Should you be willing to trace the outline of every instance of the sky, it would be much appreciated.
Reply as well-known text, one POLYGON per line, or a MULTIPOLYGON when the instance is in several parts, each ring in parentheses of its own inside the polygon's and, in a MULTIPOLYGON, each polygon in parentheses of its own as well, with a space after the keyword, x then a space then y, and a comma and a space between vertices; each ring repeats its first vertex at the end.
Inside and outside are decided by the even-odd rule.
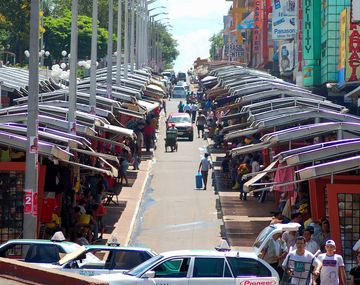
POLYGON ((223 26, 223 16, 227 14, 232 2, 221 0, 159 0, 150 5, 148 9, 158 6, 166 6, 168 9, 159 9, 153 10, 151 14, 155 14, 164 11, 168 12, 169 16, 159 16, 155 19, 159 19, 162 17, 167 17, 171 19, 169 21, 173 28, 170 32, 177 41, 179 46, 177 48, 180 53, 177 59, 176 59, 174 68, 175 72, 182 71, 187 71, 193 64, 197 57, 204 58, 208 58, 210 46, 209 38, 214 34, 222 30, 223 26))

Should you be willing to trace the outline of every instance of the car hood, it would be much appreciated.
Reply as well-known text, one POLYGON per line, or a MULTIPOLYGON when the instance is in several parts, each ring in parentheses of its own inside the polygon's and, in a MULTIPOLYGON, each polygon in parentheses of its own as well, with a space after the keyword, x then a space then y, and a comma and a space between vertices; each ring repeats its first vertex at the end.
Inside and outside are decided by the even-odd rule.
POLYGON ((193 125, 190 123, 169 123, 168 126, 172 126, 170 125, 175 124, 175 127, 190 127, 193 125))

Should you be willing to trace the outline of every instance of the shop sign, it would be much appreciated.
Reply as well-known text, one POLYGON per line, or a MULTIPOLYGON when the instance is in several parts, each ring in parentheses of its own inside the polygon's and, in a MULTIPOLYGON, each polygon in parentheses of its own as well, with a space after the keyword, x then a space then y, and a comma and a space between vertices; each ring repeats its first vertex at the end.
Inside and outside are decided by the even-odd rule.
POLYGON ((347 10, 345 9, 341 12, 340 17, 339 30, 340 34, 339 47, 339 52, 338 73, 338 83, 341 87, 345 82, 345 74, 346 54, 346 37, 347 17, 347 10))
POLYGON ((262 0, 257 0, 255 1, 254 18, 253 39, 253 53, 255 54, 259 54, 261 50, 260 48, 261 46, 261 37, 262 17, 262 4, 263 4, 262 0))
MULTIPOLYGON (((350 22, 348 32, 346 47, 346 81, 356 81, 360 80, 360 22, 358 23, 350 22)), ((350 21, 350 14, 347 19, 350 21)))
POLYGON ((24 214, 28 214, 32 213, 33 205, 33 191, 30 189, 25 189, 24 192, 24 214))
POLYGON ((294 66, 294 42, 289 42, 287 43, 283 43, 280 48, 280 53, 279 64, 280 72, 283 73, 291 72, 293 70, 294 66))
POLYGON ((275 40, 291 39, 295 38, 297 32, 296 23, 296 4, 295 0, 273 0, 272 7, 272 39, 275 40))
POLYGON ((352 22, 356 22, 360 21, 360 1, 358 0, 352 0, 352 22))
POLYGON ((233 59, 240 58, 244 56, 244 49, 243 45, 233 43, 231 44, 226 44, 225 47, 225 53, 226 57, 229 57, 233 59))

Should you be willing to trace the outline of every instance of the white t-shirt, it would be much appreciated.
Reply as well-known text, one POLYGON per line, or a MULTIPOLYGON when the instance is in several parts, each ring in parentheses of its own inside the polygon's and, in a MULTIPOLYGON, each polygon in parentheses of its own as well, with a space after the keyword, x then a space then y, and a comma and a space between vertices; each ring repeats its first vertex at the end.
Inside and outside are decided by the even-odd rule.
POLYGON ((325 253, 319 255, 318 258, 322 264, 320 275, 321 285, 334 285, 339 284, 339 267, 344 266, 344 262, 342 256, 335 254, 333 256, 329 256, 325 253))
POLYGON ((282 265, 285 270, 289 270, 293 272, 291 280, 292 284, 302 285, 306 285, 311 284, 312 280, 312 275, 310 271, 311 265, 317 266, 319 263, 319 261, 313 254, 306 250, 303 255, 298 255, 295 250, 289 253, 286 257, 282 265))
POLYGON ((213 167, 212 166, 212 164, 209 158, 203 157, 205 158, 202 158, 200 162, 201 164, 201 171, 209 171, 209 168, 213 167))
POLYGON ((320 248, 316 241, 311 239, 310 241, 306 243, 305 248, 307 250, 313 254, 315 254, 320 248))

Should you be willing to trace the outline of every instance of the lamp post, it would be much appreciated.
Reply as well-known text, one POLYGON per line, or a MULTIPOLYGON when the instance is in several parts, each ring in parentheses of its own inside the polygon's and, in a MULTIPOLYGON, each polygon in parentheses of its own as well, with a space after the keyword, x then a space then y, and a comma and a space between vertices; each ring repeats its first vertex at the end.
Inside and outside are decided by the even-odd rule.
POLYGON ((113 0, 109 0, 109 21, 108 32, 109 36, 108 41, 108 46, 107 51, 108 55, 107 64, 107 94, 108 98, 112 98, 112 65, 113 45, 113 0))
MULTIPOLYGON (((150 64, 153 68, 155 66, 156 62, 156 44, 157 40, 156 21, 154 21, 154 18, 161 15, 168 15, 168 13, 166 12, 161 12, 150 16, 150 44, 149 42, 150 50, 150 64)), ((168 18, 163 18, 166 19, 170 19, 168 18)))
POLYGON ((122 30, 122 0, 118 0, 118 12, 117 19, 118 23, 117 28, 117 46, 116 65, 116 82, 117 86, 120 86, 121 84, 121 66, 122 46, 121 34, 122 30))
POLYGON ((128 70, 129 52, 129 40, 128 35, 129 37, 128 31, 129 13, 128 0, 125 0, 125 24, 124 43, 124 78, 127 79, 128 79, 128 70))
POLYGON ((131 0, 131 23, 130 30, 131 28, 130 35, 130 71, 133 75, 134 71, 134 56, 135 38, 135 12, 134 1, 136 0, 131 0))
POLYGON ((29 239, 33 239, 37 238, 37 209, 33 209, 37 206, 38 178, 38 105, 39 83, 39 43, 38 39, 39 33, 39 17, 40 5, 39 0, 31 0, 30 23, 30 51, 28 51, 29 55, 29 87, 28 108, 27 131, 26 165, 25 172, 24 205, 23 237, 29 239))
POLYGON ((77 0, 72 0, 72 12, 71 35, 71 42, 70 53, 68 56, 70 59, 70 65, 69 88, 69 111, 68 116, 69 128, 69 132, 76 135, 76 114, 75 116, 76 108, 76 104, 77 74, 77 62, 78 40, 77 20, 78 16, 78 7, 77 0))
POLYGON ((89 99, 90 111, 93 114, 97 113, 96 112, 96 71, 97 49, 97 23, 98 5, 97 0, 93 0, 92 15, 92 32, 91 51, 91 55, 90 78, 90 97, 89 99))

